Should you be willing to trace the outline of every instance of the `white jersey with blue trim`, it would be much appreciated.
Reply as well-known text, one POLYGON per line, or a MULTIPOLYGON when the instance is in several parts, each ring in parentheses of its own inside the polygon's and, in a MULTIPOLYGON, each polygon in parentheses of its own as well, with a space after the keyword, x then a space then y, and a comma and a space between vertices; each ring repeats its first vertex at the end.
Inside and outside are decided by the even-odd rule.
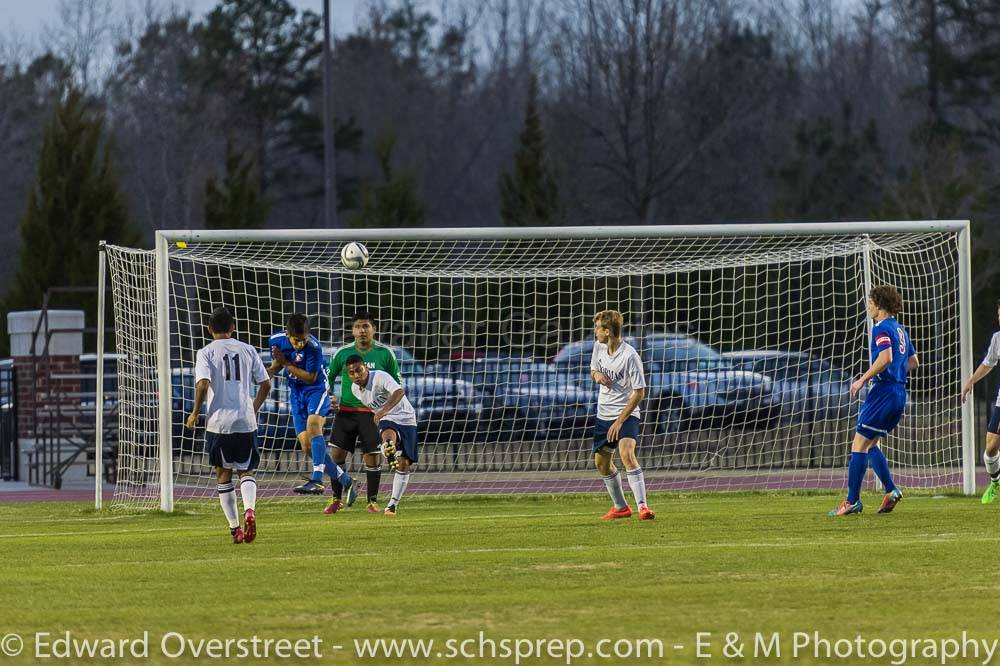
MULTIPOLYGON (((598 400, 598 418, 602 420, 615 420, 622 414, 634 390, 646 387, 642 362, 638 352, 628 343, 622 342, 619 348, 613 354, 609 353, 607 344, 595 342, 590 369, 601 372, 611 380, 611 386, 600 385, 598 400)), ((637 406, 630 416, 640 417, 640 411, 637 406)))
MULTIPOLYGON (((995 367, 1000 359, 1000 331, 997 331, 992 337, 982 364, 991 367, 995 367)), ((1000 407, 1000 384, 998 384, 998 392, 995 403, 996 406, 1000 407)))
POLYGON ((221 434, 255 432, 257 428, 257 418, 253 408, 254 396, 257 386, 268 379, 267 372, 256 349, 247 344, 232 338, 224 338, 213 341, 197 352, 195 367, 195 381, 208 380, 210 384, 207 396, 206 431, 221 434))
MULTIPOLYGON (((381 370, 370 370, 366 386, 362 387, 351 381, 351 392, 367 407, 373 411, 377 411, 383 407, 401 386, 389 373, 381 370)), ((394 406, 382 419, 393 422, 401 426, 417 426, 415 411, 405 394, 401 401, 394 406)))

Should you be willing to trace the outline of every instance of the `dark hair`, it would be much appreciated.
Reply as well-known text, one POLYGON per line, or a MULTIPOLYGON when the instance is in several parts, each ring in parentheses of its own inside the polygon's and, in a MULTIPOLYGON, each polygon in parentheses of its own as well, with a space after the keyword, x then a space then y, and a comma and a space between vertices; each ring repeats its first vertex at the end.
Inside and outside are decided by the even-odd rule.
POLYGON ((289 316, 287 320, 286 327, 287 333, 298 336, 304 336, 308 334, 310 326, 308 317, 304 314, 296 313, 289 316))
POLYGON ((350 366, 358 364, 364 364, 364 360, 361 356, 357 354, 353 354, 347 358, 345 366, 350 366))
POLYGON ((358 310, 353 314, 352 319, 352 324, 358 321, 365 320, 369 321, 373 327, 377 325, 376 317, 371 311, 367 310, 358 310))
POLYGON ((226 307, 218 307, 212 313, 209 320, 209 328, 214 333, 228 333, 233 329, 235 322, 233 315, 226 307))
POLYGON ((902 296, 894 286, 884 285, 873 287, 868 295, 877 308, 881 309, 887 312, 891 315, 896 315, 901 311, 902 305, 902 296))

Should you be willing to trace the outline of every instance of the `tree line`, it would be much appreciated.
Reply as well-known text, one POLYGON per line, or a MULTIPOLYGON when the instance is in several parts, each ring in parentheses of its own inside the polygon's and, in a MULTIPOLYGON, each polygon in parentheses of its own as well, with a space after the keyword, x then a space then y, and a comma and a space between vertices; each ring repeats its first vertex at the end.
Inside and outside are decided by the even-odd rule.
MULTIPOLYGON (((343 223, 358 226, 592 225, 959 218, 973 219, 976 347, 984 346, 995 310, 1000 182, 995 165, 1000 139, 999 0, 371 0, 353 32, 336 36, 332 50, 338 210, 343 223)), ((7 287, 2 310, 37 307, 46 287, 96 283, 96 240, 147 245, 158 228, 317 227, 323 224, 322 20, 285 0, 222 0, 203 16, 158 7, 156 3, 104 0, 61 0, 62 20, 33 51, 11 34, 0 35, 0 219, 9 241, 0 266, 7 287)))

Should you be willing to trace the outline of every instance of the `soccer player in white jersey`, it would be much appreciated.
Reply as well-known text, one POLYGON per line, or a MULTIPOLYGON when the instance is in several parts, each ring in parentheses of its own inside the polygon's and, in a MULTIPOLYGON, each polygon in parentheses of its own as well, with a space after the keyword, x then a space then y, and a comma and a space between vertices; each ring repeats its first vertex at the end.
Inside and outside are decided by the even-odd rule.
POLYGON ((257 351, 250 345, 232 338, 235 327, 233 316, 226 308, 219 307, 211 315, 207 331, 214 340, 197 352, 195 368, 196 387, 193 409, 186 422, 186 427, 195 430, 202 405, 207 397, 206 444, 210 462, 216 469, 219 499, 230 528, 233 543, 250 543, 256 538, 256 517, 255 512, 256 484, 254 473, 260 459, 257 443, 257 415, 271 388, 269 376, 257 351), (240 492, 244 507, 244 525, 241 529, 232 475, 234 469, 238 471, 240 479, 240 492), (253 401, 250 396, 253 385, 258 387, 253 401))
POLYGON ((591 374, 594 381, 600 385, 593 447, 595 464, 603 479, 614 505, 604 516, 605 521, 631 517, 632 511, 625 499, 621 477, 613 462, 613 453, 618 451, 639 512, 640 520, 652 520, 656 515, 647 505, 644 477, 635 453, 640 423, 638 405, 645 395, 646 385, 641 358, 633 347, 622 340, 623 317, 618 311, 600 311, 594 318, 595 343, 591 363, 591 374))
MULTIPOLYGON (((998 392, 987 427, 986 444, 983 459, 991 480, 981 499, 983 504, 990 504, 995 501, 1000 490, 1000 390, 998 392)), ((967 383, 963 386, 960 400, 964 403, 976 383, 990 373, 1000 360, 1000 331, 997 331, 992 337, 984 359, 967 383)), ((1000 301, 997 301, 997 316, 1000 323, 1000 301)))
POLYGON ((392 375, 382 370, 370 370, 361 356, 356 354, 346 359, 346 368, 351 381, 351 390, 354 396, 371 411, 373 419, 382 440, 382 450, 394 472, 391 497, 384 511, 385 516, 395 516, 398 505, 409 483, 411 466, 418 462, 417 425, 415 410, 405 395, 405 391, 392 375))

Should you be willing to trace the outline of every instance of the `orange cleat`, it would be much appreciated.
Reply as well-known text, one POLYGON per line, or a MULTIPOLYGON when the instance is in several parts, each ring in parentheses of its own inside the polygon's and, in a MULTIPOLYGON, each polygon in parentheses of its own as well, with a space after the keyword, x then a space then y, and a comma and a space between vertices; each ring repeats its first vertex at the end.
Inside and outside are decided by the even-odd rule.
POLYGON ((639 508, 639 516, 640 520, 653 520, 655 517, 655 513, 645 505, 639 508))
POLYGON ((232 539, 232 543, 237 544, 242 544, 244 541, 244 533, 240 527, 230 528, 232 539))
POLYGON ((332 514, 336 513, 344 507, 343 500, 335 498, 324 508, 323 513, 326 514, 332 514))
POLYGON ((611 520, 627 518, 631 517, 632 513, 631 508, 627 506, 621 509, 613 507, 603 516, 603 520, 611 520))

